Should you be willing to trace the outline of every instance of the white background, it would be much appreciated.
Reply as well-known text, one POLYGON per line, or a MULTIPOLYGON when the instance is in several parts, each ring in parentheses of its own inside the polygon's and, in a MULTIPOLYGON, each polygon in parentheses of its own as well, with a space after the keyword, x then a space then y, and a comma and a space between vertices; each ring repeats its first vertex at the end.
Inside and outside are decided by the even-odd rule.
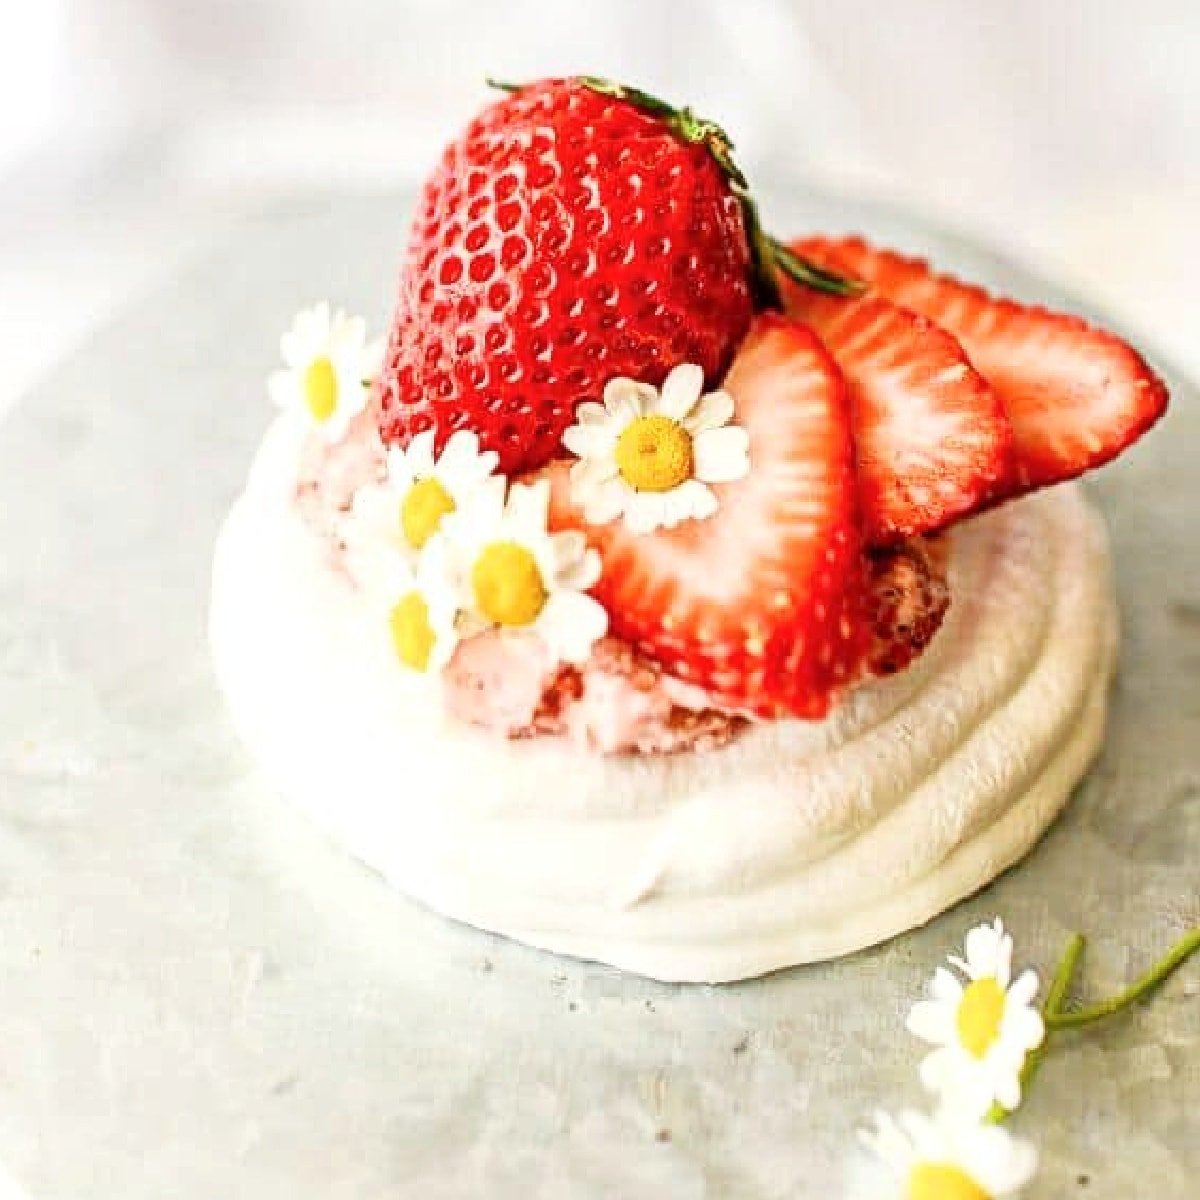
POLYGON ((616 0, 589 3, 496 0, 0 0, 0 409, 113 310, 263 200, 297 186, 383 188, 422 174, 441 143, 481 100, 485 72, 517 78, 585 70, 641 82, 724 120, 752 173, 803 176, 898 198, 938 219, 982 233, 1080 287, 1200 375, 1200 3, 1190 0, 616 0))

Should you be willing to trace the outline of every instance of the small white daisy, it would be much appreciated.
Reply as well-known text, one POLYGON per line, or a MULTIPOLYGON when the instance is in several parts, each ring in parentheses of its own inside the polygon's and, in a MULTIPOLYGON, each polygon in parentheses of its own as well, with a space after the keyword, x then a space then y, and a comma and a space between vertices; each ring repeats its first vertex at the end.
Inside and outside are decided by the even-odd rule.
POLYGON ((895 1119, 884 1113, 875 1114, 875 1129, 861 1132, 861 1139, 876 1156, 887 1174, 873 1186, 863 1188, 863 1200, 1012 1200, 1032 1180, 1037 1168, 1037 1150, 1028 1142, 1014 1137, 999 1125, 965 1122, 944 1114, 934 1119, 908 1110, 895 1119))
POLYGON ((445 540, 435 536, 424 548, 415 569, 405 556, 393 554, 390 560, 392 567, 390 580, 377 576, 380 587, 375 596, 382 601, 391 643, 397 659, 403 666, 413 671, 432 674, 440 671, 450 660, 458 643, 460 607, 448 566, 445 540))
POLYGON ((562 444, 579 459, 570 470, 572 497, 591 524, 607 524, 621 515, 632 532, 642 533, 713 515, 719 502, 710 484, 738 480, 749 472, 749 439, 746 430, 732 423, 734 399, 724 390, 703 394, 703 371, 695 364, 681 364, 668 373, 661 390, 622 376, 609 381, 604 390, 603 403, 581 403, 576 412, 577 422, 563 433, 562 444))
POLYGON ((599 580, 601 560, 580 532, 548 532, 549 483, 546 479, 530 485, 512 484, 506 499, 495 489, 480 490, 472 504, 447 519, 445 527, 460 591, 460 602, 476 630, 490 627, 536 634, 558 660, 576 663, 585 662, 595 642, 608 631, 607 611, 586 591, 599 580))
POLYGON ((479 440, 474 432, 458 431, 449 438, 439 457, 434 450, 434 432, 419 433, 406 448, 395 447, 388 451, 386 479, 360 488, 353 501, 353 524, 364 540, 371 539, 414 556, 438 530, 445 516, 471 504, 474 495, 485 486, 499 487, 502 496, 504 482, 493 475, 499 458, 493 451, 480 451, 479 440))
POLYGON ((380 369, 382 341, 367 342, 364 319, 332 310, 326 302, 298 312, 279 345, 284 368, 271 374, 267 388, 274 403, 285 411, 295 413, 332 443, 341 441, 353 419, 366 408, 370 385, 380 369))
POLYGON ((1029 969, 1011 983, 1012 941, 998 918, 993 925, 980 925, 966 936, 965 959, 951 956, 949 962, 965 976, 965 983, 945 968, 939 967, 931 983, 932 999, 915 1003, 906 1022, 912 1034, 938 1047, 924 1058, 920 1070, 922 1081, 946 1103, 975 1115, 983 1115, 994 1102, 1011 1111, 1019 1105, 1021 1097, 1020 1073, 1028 1053, 1042 1042, 1045 1032, 1043 1018, 1032 1002, 1038 988, 1037 974, 1029 969))

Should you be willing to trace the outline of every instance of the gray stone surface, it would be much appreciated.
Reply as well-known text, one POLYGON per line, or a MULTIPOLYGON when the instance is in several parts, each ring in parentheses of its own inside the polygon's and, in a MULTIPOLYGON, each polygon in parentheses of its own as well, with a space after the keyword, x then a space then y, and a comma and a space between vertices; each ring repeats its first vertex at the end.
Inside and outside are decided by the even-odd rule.
MULTIPOLYGON (((723 988, 663 986, 523 948, 438 919, 404 900, 265 795, 225 719, 210 677, 203 626, 211 542, 268 416, 262 386, 281 329, 299 303, 325 294, 384 320, 405 219, 401 200, 317 198, 272 211, 119 320, 29 396, 0 430, 0 1157, 38 1200, 150 1197, 357 1200, 401 1196, 837 1197, 855 1126, 871 1108, 921 1102, 914 1071, 920 1051, 901 1023, 936 962, 973 922, 1000 912, 1018 937, 1018 956, 1047 972, 1071 929, 1095 935, 1085 977, 1094 995, 1116 988, 1200 916, 1200 560, 1196 547, 1200 397, 1174 377, 1175 409, 1161 430, 1095 485, 1113 532, 1126 639, 1106 752, 1066 815, 1026 863, 924 930, 848 960, 723 988)), ((1098 1030, 1059 1039, 1016 1127, 1041 1143, 1045 1167, 1034 1197, 1183 1200, 1200 1187, 1200 964, 1192 964, 1149 1005, 1098 1030)), ((1036 280, 962 243, 926 233, 889 214, 814 198, 767 206, 777 228, 867 227, 1030 298, 1062 299, 1036 280)))

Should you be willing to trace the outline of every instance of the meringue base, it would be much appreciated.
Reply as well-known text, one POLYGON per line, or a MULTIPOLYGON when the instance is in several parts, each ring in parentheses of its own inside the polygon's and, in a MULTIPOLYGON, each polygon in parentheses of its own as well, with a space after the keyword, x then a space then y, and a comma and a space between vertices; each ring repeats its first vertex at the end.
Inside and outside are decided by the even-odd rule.
POLYGON ((933 644, 910 670, 855 690, 824 722, 761 722, 719 750, 658 757, 587 756, 553 738, 511 743, 452 723, 443 712, 436 681, 401 670, 392 658, 384 621, 368 609, 291 506, 299 442, 279 424, 264 439, 247 487, 226 520, 215 555, 209 622, 216 672, 237 726, 269 785, 400 890, 441 913, 544 949, 608 963, 663 981, 730 981, 848 954, 923 923, 982 887, 1028 852, 1068 799, 1100 747, 1117 641, 1117 621, 1103 524, 1075 484, 1006 505, 953 531, 950 557, 951 611, 933 644))

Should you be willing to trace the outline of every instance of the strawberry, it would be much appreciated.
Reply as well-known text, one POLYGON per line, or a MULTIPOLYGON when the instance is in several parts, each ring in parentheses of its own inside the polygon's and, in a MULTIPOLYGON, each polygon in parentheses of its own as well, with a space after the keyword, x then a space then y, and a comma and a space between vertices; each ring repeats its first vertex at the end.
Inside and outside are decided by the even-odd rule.
POLYGON ((679 362, 697 362, 709 377, 720 375, 751 318, 751 259, 741 203, 706 142, 687 140, 666 120, 577 79, 543 81, 522 88, 485 109, 449 147, 420 195, 378 396, 384 441, 404 443, 420 431, 435 427, 442 442, 454 429, 471 428, 500 458, 500 471, 511 474, 541 465, 555 455, 578 402, 598 397, 606 380, 621 374, 656 384, 679 362))
POLYGON ((980 507, 1006 484, 1012 468, 1012 433, 998 396, 970 363, 956 340, 930 321, 873 294, 849 299, 824 295, 792 285, 784 290, 788 311, 813 328, 841 368, 848 385, 865 538, 874 546, 937 530, 980 507))
POLYGON ((764 716, 822 716, 838 691, 858 673, 869 634, 862 612, 863 576, 847 398, 839 370, 814 335, 798 323, 772 313, 756 318, 722 385, 734 397, 735 419, 749 432, 751 473, 734 483, 713 485, 721 504, 714 516, 650 534, 632 535, 621 520, 602 526, 588 525, 571 501, 567 464, 553 464, 552 524, 582 530, 600 553, 604 570, 594 592, 609 611, 612 630, 678 677, 707 689, 725 703, 764 716))
POLYGON ((435 429, 439 447, 456 429, 471 428, 500 458, 500 471, 512 475, 541 466, 560 451, 559 440, 580 401, 597 399, 609 378, 626 375, 656 385, 680 362, 697 363, 711 379, 720 376, 749 325, 754 302, 778 305, 780 275, 829 291, 845 290, 846 281, 813 267, 764 234, 728 137, 720 127, 636 89, 587 76, 502 88, 512 93, 482 112, 446 150, 422 192, 412 229, 375 407, 384 441, 405 444, 422 430, 435 429))
POLYGON ((1160 419, 1168 403, 1165 386, 1135 350, 1119 338, 1076 317, 992 296, 982 288, 936 273, 925 262, 873 247, 859 238, 813 238, 794 243, 794 249, 828 267, 858 276, 883 296, 935 322, 956 337, 974 365, 1000 395, 1013 430, 1016 459, 1013 493, 1035 489, 1071 478, 1111 460, 1160 419))

